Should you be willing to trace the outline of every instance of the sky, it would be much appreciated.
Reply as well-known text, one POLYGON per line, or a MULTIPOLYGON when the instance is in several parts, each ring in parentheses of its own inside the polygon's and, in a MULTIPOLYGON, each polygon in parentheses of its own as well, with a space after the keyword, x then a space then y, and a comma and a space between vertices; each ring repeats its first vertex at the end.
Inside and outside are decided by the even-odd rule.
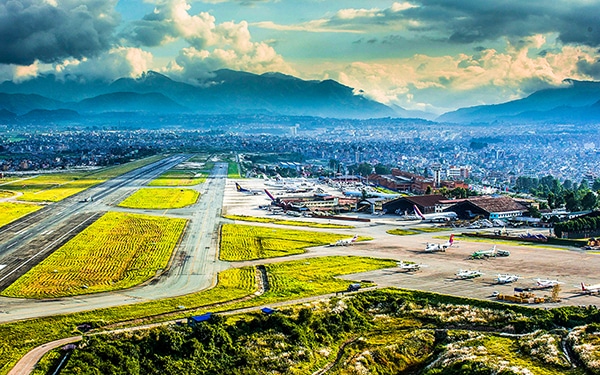
POLYGON ((148 70, 160 72, 176 80, 198 84, 215 70, 225 68, 256 73, 279 72, 305 79, 333 79, 383 103, 437 114, 463 107, 504 102, 526 96, 537 90, 564 85, 564 79, 600 80, 600 0, 555 0, 547 2, 536 0, 416 0, 412 1, 352 0, 0 0, 0 80, 23 81, 49 72, 62 79, 111 81, 121 77, 138 77, 148 70))

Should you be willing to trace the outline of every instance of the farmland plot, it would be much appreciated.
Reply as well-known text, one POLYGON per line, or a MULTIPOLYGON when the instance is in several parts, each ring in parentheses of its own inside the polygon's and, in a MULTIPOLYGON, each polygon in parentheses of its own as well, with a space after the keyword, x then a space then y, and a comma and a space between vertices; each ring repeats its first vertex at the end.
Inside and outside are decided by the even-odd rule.
POLYGON ((142 188, 117 205, 121 207, 139 209, 172 209, 185 207, 196 203, 200 193, 191 189, 157 188, 142 188))
POLYGON ((206 175, 194 170, 171 170, 162 174, 157 178, 152 181, 147 185, 151 186, 191 186, 199 184, 206 180, 206 175))
POLYGON ((236 261, 269 258, 303 253, 305 248, 310 247, 323 245, 331 243, 350 236, 319 232, 272 228, 247 225, 225 224, 221 230, 221 247, 220 256, 222 260, 236 261))
POLYGON ((0 227, 1 227, 28 214, 40 210, 41 206, 33 204, 29 204, 6 202, 2 202, 4 203, 0 203, 0 227))
POLYGON ((4 296, 35 298, 60 297, 122 289, 136 285, 154 276, 160 270, 165 268, 186 224, 186 220, 113 212, 109 212, 64 245, 2 292, 4 296))

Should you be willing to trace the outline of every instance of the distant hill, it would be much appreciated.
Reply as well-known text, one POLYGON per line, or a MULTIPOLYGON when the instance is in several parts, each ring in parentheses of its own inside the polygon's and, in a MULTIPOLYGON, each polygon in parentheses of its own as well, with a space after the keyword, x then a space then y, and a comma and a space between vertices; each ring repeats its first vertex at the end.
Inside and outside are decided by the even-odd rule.
POLYGON ((164 95, 157 93, 152 93, 142 94, 127 92, 116 92, 118 93, 104 94, 69 105, 74 109, 81 113, 116 112, 136 112, 159 113, 168 113, 189 112, 188 109, 176 103, 164 95))
POLYGON ((405 110, 398 107, 394 109, 355 93, 353 89, 332 80, 318 81, 308 81, 278 73, 255 74, 224 69, 213 72, 210 76, 194 83, 179 82, 159 73, 150 71, 137 78, 121 78, 109 83, 98 81, 88 82, 76 76, 59 81, 52 74, 19 83, 7 82, 0 84, 0 109, 5 109, 20 115, 36 109, 71 109, 83 114, 98 114, 108 112, 119 112, 219 114, 254 114, 356 118, 397 117, 405 110))
POLYGON ((600 107, 600 82, 567 80, 568 86, 557 88, 541 90, 533 93, 527 97, 521 99, 494 105, 486 105, 464 108, 441 115, 436 120, 441 122, 472 123, 482 122, 487 123, 498 121, 505 122, 537 121, 542 122, 582 122, 597 121, 600 107))

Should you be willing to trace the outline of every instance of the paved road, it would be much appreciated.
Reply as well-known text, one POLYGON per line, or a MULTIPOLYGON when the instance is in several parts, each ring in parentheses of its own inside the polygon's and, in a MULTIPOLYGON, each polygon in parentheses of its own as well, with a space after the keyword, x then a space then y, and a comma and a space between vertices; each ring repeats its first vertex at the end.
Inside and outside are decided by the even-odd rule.
MULTIPOLYGON (((205 183, 195 188, 202 194, 197 204, 184 209, 155 211, 151 213, 191 219, 180 245, 174 257, 175 261, 168 272, 149 284, 119 292, 81 296, 42 301, 6 298, 0 297, 0 322, 109 307, 185 294, 207 288, 214 284, 217 271, 230 267, 228 264, 217 260, 217 232, 227 170, 227 163, 218 163, 205 183)), ((73 215, 77 213, 91 213, 116 209, 110 205, 118 202, 133 191, 166 170, 184 160, 185 156, 169 158, 169 162, 157 169, 147 170, 142 174, 126 175, 104 187, 104 190, 89 190, 87 196, 95 197, 93 202, 80 203, 76 200, 70 204, 64 212, 61 204, 58 209, 60 215, 73 215)), ((130 212, 146 212, 146 210, 126 210, 130 212)), ((27 230, 33 233, 34 229, 27 230)))

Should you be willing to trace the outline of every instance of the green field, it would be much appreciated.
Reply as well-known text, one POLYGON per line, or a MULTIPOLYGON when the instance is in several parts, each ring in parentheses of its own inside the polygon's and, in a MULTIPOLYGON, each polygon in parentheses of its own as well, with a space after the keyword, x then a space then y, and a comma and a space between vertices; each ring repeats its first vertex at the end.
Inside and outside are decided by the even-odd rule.
POLYGON ((275 228, 233 224, 224 224, 221 229, 221 238, 220 259, 230 261, 238 261, 256 259, 270 258, 302 253, 309 247, 325 245, 350 236, 318 232, 275 228))
POLYGON ((158 178, 157 178, 152 181, 147 185, 152 186, 190 186, 197 185, 204 182, 206 179, 206 174, 200 173, 194 170, 170 170, 160 175, 158 178))
POLYGON ((191 189, 163 188, 142 188, 118 204, 119 207, 138 209, 172 209, 185 207, 196 203, 200 193, 191 189))
POLYGON ((251 295, 256 289, 254 268, 230 269, 219 273, 217 286, 208 290, 184 296, 71 314, 53 316, 10 323, 0 324, 0 374, 6 374, 25 353, 37 346, 50 341, 78 334, 77 326, 84 323, 97 327, 102 327, 112 324, 172 312, 168 317, 157 317, 146 320, 147 322, 181 318, 209 311, 221 311, 226 309, 258 306, 277 301, 306 297, 324 292, 331 293, 346 287, 351 282, 335 280, 334 275, 341 275, 345 272, 358 272, 387 267, 393 267, 395 262, 356 257, 328 257, 303 262, 289 262, 281 263, 268 271, 270 278, 279 278, 276 289, 261 296, 244 302, 238 302, 228 305, 214 306, 215 303, 220 303, 251 295), (303 275, 310 275, 309 281, 303 280, 303 275), (315 280, 319 281, 317 287, 313 286, 315 280), (311 285, 302 287, 303 281, 311 285), (326 267, 319 267, 320 262, 326 267))
POLYGON ((337 224, 303 221, 289 220, 277 219, 273 218, 261 217, 256 217, 237 215, 224 215, 223 217, 227 219, 233 220, 274 224, 292 226, 297 226, 317 228, 344 229, 349 229, 354 228, 354 226, 337 224))
POLYGON ((114 166, 98 170, 90 173, 86 172, 68 172, 57 174, 52 174, 42 175, 28 179, 18 180, 2 186, 3 189, 23 194, 16 199, 23 201, 38 202, 57 202, 117 176, 128 172, 161 159, 163 156, 154 156, 122 165, 114 166))
POLYGON ((60 297, 116 290, 131 287, 149 279, 165 268, 186 224, 186 220, 143 215, 109 212, 57 250, 4 290, 0 295, 12 297, 37 298, 60 297))
POLYGON ((26 215, 33 212, 38 210, 43 207, 38 205, 33 204, 17 203, 7 202, 0 202, 0 227, 1 227, 26 215))

